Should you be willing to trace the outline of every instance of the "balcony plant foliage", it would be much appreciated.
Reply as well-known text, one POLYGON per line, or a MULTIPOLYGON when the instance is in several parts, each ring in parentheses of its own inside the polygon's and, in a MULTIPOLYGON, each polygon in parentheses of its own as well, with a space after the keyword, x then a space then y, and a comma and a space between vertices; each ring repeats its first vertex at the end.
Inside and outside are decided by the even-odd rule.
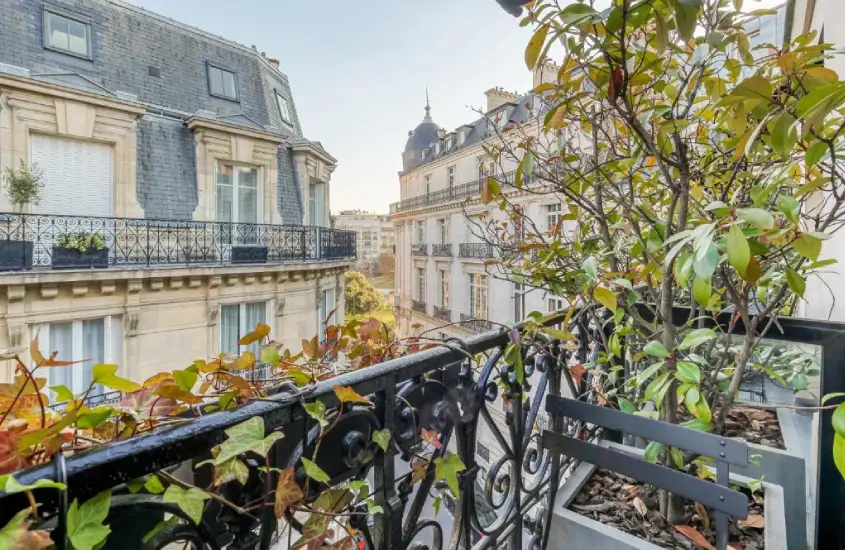
MULTIPOLYGON (((770 10, 742 12, 742 0, 615 0, 604 10, 588 2, 561 3, 538 0, 520 23, 535 29, 524 55, 529 70, 551 58, 562 66, 557 74, 534 90, 546 105, 537 115, 540 132, 527 125, 505 128, 489 152, 499 164, 519 163, 514 179, 504 182, 490 177, 481 198, 502 212, 478 225, 477 232, 505 253, 490 270, 516 274, 518 281, 566 298, 593 327, 606 327, 597 361, 587 367, 600 398, 610 406, 700 430, 721 432, 743 380, 752 372, 770 368, 755 359, 762 337, 778 328, 775 316, 791 314, 808 291, 808 280, 836 262, 823 255, 823 244, 845 221, 845 117, 845 82, 823 63, 831 47, 811 32, 779 49, 769 45, 751 50, 743 25, 754 17, 775 13, 770 10), (531 222, 512 198, 521 191, 564 204, 561 219, 549 232, 531 222), (681 325, 672 322, 673 305, 691 306, 691 315, 681 325), (730 312, 728 324, 713 324, 715 314, 730 312)), ((652 442, 645 455, 676 469, 697 469, 696 458, 652 442)), ((681 521, 679 499, 663 494, 660 509, 672 524, 681 521)), ((789 375, 794 389, 807 387, 806 361, 797 359, 801 371, 789 375)), ((845 464, 845 429, 837 436, 840 470, 845 464)), ((518 364, 518 342, 504 357, 518 364)), ((573 337, 563 330, 551 333, 564 341, 573 337)), ((536 330, 535 319, 528 320, 526 331, 536 330)))
POLYGON ((85 253, 89 251, 100 251, 105 249, 106 243, 103 236, 95 233, 85 232, 78 232, 76 233, 66 233, 59 236, 56 241, 56 246, 75 250, 81 253, 85 253))
POLYGON ((3 176, 3 183, 5 187, 5 191, 10 201, 19 212, 22 212, 25 205, 39 206, 44 184, 43 179, 43 174, 37 164, 27 165, 22 158, 18 168, 7 167, 4 171, 3 176))
MULTIPOLYGON (((279 468, 271 462, 271 448, 283 435, 279 432, 266 433, 263 417, 254 417, 225 431, 228 437, 210 453, 209 459, 196 465, 197 473, 210 473, 211 485, 199 487, 162 470, 125 484, 125 490, 156 496, 164 503, 176 504, 182 514, 162 522, 143 538, 145 542, 169 529, 178 535, 186 524, 200 524, 206 502, 215 501, 232 512, 267 521, 264 511, 269 509, 278 521, 278 533, 295 525, 302 535, 293 547, 353 549, 354 522, 382 512, 364 480, 353 480, 331 487, 329 475, 319 466, 317 455, 321 440, 335 427, 344 411, 375 406, 351 387, 336 386, 333 390, 341 408, 329 411, 322 401, 307 400, 309 386, 349 370, 362 369, 422 348, 416 339, 397 341, 390 327, 374 319, 327 326, 324 344, 316 337, 302 342, 302 350, 294 352, 269 339, 270 327, 262 323, 238 341, 245 346, 260 342, 260 357, 248 351, 238 356, 225 354, 169 372, 160 372, 140 384, 118 376, 118 365, 93 364, 91 385, 79 395, 63 385, 46 387, 48 369, 72 368, 74 363, 42 352, 37 335, 29 346, 30 363, 14 353, 0 358, 4 363, 13 362, 15 369, 14 383, 0 384, 0 492, 25 493, 29 501, 0 531, 0 548, 44 549, 52 544, 43 515, 38 514, 37 490, 66 490, 63 484, 43 479, 26 486, 16 480, 18 471, 53 460, 57 453, 69 455, 142 435, 184 422, 187 418, 234 409, 269 395, 271 388, 284 384, 299 389, 302 409, 315 421, 317 432, 313 454, 299 457, 296 467, 279 468), (89 406, 85 400, 98 385, 124 393, 118 404, 89 406), (68 403, 62 415, 49 409, 50 397, 68 403), (248 502, 232 502, 231 495, 246 497, 248 502), (258 496, 248 491, 248 486, 263 488, 258 496), (305 483, 295 475, 299 468, 304 469, 305 483), (269 365, 273 374, 267 379, 263 365, 269 365), (335 358, 344 355, 348 361, 340 365, 335 358), (261 468, 247 466, 258 458, 261 468)), ((112 499, 110 489, 84 502, 72 501, 67 516, 67 537, 74 550, 99 549, 112 531, 106 520, 112 499)), ((446 457, 433 446, 423 442, 409 478, 412 484, 430 476, 457 488, 458 472, 464 468, 457 456, 446 457)), ((365 464, 384 451, 394 444, 389 429, 372 431, 372 444, 357 457, 365 464)), ((432 431, 422 435, 435 441, 439 434, 432 431)))

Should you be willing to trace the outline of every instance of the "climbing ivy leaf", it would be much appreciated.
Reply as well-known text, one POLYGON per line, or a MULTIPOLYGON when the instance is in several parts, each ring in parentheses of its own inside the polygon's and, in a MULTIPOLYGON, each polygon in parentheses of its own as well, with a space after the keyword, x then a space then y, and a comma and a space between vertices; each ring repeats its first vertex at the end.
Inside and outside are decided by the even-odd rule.
POLYGON ((386 429, 380 430, 375 430, 372 435, 373 442, 377 444, 383 451, 387 451, 389 443, 391 439, 391 434, 390 430, 386 429))
POLYGON ((92 367, 92 375, 94 383, 103 385, 116 390, 128 393, 139 391, 143 387, 136 383, 118 376, 116 374, 119 366, 112 364, 97 364, 92 367))
POLYGON ((330 478, 327 473, 320 468, 316 463, 302 456, 301 460, 307 476, 316 481, 327 484, 330 483, 330 478))
POLYGON ((466 467, 457 454, 452 454, 445 457, 439 457, 435 459, 435 480, 445 480, 449 488, 456 498, 460 497, 460 487, 458 477, 459 472, 466 470, 466 467))
POLYGON ((175 504, 198 525, 201 521, 204 501, 210 498, 208 494, 204 491, 194 487, 186 490, 176 485, 170 485, 165 492, 162 498, 162 502, 175 504))
POLYGON ((328 425, 328 422, 326 418, 326 405, 321 401, 316 401, 311 403, 303 403, 302 405, 308 415, 315 420, 319 422, 320 426, 324 427, 328 425))
POLYGON ((283 437, 282 433, 274 432, 265 437, 264 422, 263 418, 257 416, 225 430, 228 438, 220 447, 220 451, 214 459, 214 464, 219 465, 243 453, 253 452, 265 457, 275 442, 283 437))
POLYGON ((353 402, 372 405, 371 401, 366 397, 359 394, 353 389, 351 387, 335 386, 334 391, 341 403, 353 402))
POLYGON ((74 500, 68 511, 67 520, 67 534, 75 550, 91 550, 104 541, 111 531, 109 527, 103 524, 108 514, 112 493, 108 490, 100 493, 80 506, 78 500, 74 500))
POLYGON ((304 494, 295 479, 295 472, 293 467, 288 467, 279 474, 275 495, 274 511, 277 518, 281 518, 288 507, 304 498, 304 494))

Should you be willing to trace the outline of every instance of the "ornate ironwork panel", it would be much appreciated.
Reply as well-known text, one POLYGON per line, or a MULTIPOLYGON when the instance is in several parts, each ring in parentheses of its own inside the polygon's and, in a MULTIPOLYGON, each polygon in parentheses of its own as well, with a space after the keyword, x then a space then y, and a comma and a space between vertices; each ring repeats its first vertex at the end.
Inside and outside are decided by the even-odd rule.
POLYGON ((452 246, 449 242, 449 244, 432 244, 432 256, 443 257, 452 257, 452 246))
POLYGON ((451 309, 443 307, 438 306, 434 305, 434 316, 437 318, 447 322, 451 322, 452 313, 451 309))
POLYGON ((421 243, 411 244, 411 256, 428 256, 428 248, 427 244, 421 243))
POLYGON ((461 326, 477 333, 484 332, 492 329, 492 325, 489 320, 479 319, 464 313, 460 313, 461 326))
POLYGON ((495 253, 493 245, 485 243, 459 243, 459 256, 462 258, 473 258, 482 259, 493 258, 495 253))
POLYGON ((420 313, 427 314, 427 305, 425 301, 412 299, 412 310, 420 313))

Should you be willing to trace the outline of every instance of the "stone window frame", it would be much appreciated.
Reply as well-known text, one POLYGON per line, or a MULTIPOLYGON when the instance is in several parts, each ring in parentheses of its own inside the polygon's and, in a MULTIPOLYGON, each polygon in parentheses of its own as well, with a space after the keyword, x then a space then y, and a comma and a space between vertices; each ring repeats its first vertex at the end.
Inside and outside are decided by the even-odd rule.
POLYGON ((43 48, 47 50, 74 57, 90 61, 93 61, 93 41, 92 22, 90 18, 63 8, 49 4, 44 4, 42 11, 42 26, 43 48), (48 17, 51 15, 59 17, 84 25, 86 29, 86 36, 87 54, 81 54, 62 48, 54 46, 50 43, 48 32, 48 17))
POLYGON ((239 75, 237 71, 220 64, 210 61, 206 61, 206 70, 208 91, 210 96, 234 102, 240 103, 239 84, 239 75), (212 67, 213 68, 223 72, 232 74, 234 82, 234 88, 235 96, 233 97, 222 94, 219 94, 212 91, 211 72, 212 67))

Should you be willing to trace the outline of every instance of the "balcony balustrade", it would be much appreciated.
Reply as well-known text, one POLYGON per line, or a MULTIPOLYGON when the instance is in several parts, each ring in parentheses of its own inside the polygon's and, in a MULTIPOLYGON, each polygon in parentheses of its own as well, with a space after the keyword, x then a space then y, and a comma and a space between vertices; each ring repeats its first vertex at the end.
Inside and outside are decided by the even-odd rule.
MULTIPOLYGON (((408 198, 390 205, 391 214, 449 202, 460 199, 471 198, 480 198, 482 190, 487 181, 488 175, 468 182, 414 197, 408 198)), ((502 185, 514 185, 515 171, 511 171, 503 174, 492 176, 502 185)), ((523 181, 524 186, 529 181, 523 181)))
POLYGON ((428 256, 428 249, 427 244, 421 243, 411 244, 411 256, 428 256))
POLYGON ((323 227, 180 220, 171 220, 0 213, 0 271, 26 271, 35 269, 137 267, 189 265, 218 265, 350 259, 356 256, 356 232, 323 227), (89 237, 94 245, 85 252, 66 247, 68 238, 89 237))
POLYGON ((493 327, 492 323, 488 320, 480 319, 472 315, 460 313, 461 326, 473 332, 479 333, 491 330, 493 327))
POLYGON ((452 311, 448 307, 434 306, 434 317, 447 322, 452 322, 452 311))
POLYGON ((485 243, 459 243, 459 258, 465 258, 486 259, 495 257, 495 251, 493 245, 485 243))
POLYGON ((439 257, 452 257, 452 244, 433 244, 432 247, 432 256, 439 257))
POLYGON ((427 314, 427 305, 425 301, 413 299, 411 307, 412 310, 423 314, 427 314))

